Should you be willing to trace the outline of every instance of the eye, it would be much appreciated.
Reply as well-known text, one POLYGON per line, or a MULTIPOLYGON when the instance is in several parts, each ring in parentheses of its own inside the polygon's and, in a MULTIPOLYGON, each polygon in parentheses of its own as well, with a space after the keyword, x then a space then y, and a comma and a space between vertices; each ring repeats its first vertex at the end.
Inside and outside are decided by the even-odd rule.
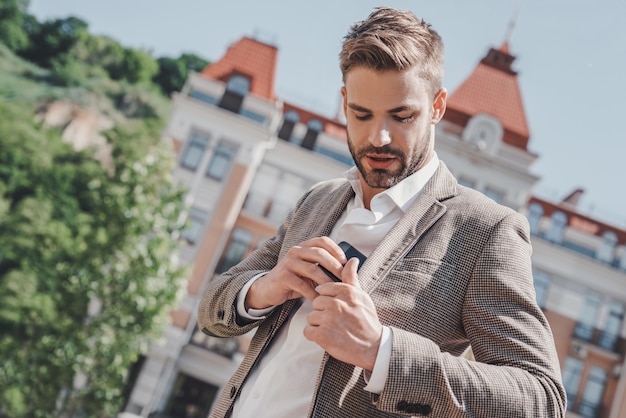
POLYGON ((394 118, 396 121, 403 123, 407 123, 411 122, 414 118, 414 116, 416 115, 412 114, 408 116, 405 116, 395 115, 394 118))
POLYGON ((355 118, 360 121, 366 121, 370 119, 371 119, 372 116, 370 114, 366 114, 362 115, 355 114, 355 118))

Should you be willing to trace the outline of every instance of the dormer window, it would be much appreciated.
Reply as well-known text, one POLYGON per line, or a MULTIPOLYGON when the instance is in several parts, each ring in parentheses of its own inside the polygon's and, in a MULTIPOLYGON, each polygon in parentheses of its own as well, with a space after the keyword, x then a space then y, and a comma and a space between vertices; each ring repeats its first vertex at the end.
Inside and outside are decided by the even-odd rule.
POLYGON ((612 263, 614 259, 615 254, 615 250, 618 242, 618 237, 614 232, 610 231, 605 231, 602 237, 602 241, 596 252, 596 258, 601 261, 608 263, 612 263))
POLYGON ((278 133, 278 137, 286 141, 290 141, 295 126, 299 121, 299 115, 295 110, 290 110, 285 113, 283 123, 278 133))
POLYGON ((245 97, 250 90, 250 79, 238 74, 234 74, 229 79, 226 85, 225 92, 218 106, 235 113, 239 113, 245 97))
POLYGON ((568 223, 568 219, 566 214, 560 211, 552 213, 551 219, 551 223, 550 228, 546 231, 545 238, 547 240, 556 243, 561 244, 563 240, 565 229, 568 223))
POLYGON ((319 134, 323 129, 323 123, 316 119, 311 119, 307 124, 307 131, 305 136, 303 139, 301 146, 306 149, 313 150, 319 134))

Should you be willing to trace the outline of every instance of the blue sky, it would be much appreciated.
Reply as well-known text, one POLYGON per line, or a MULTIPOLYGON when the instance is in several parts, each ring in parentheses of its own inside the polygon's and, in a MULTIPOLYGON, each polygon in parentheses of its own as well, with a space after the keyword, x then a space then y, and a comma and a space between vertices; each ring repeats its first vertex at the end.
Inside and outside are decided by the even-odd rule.
POLYGON ((243 36, 250 36, 277 45, 279 49, 276 94, 286 100, 331 117, 337 112, 341 80, 337 60, 341 39, 351 24, 366 17, 375 6, 385 5, 410 10, 430 23, 442 35, 446 48, 446 66, 445 85, 451 92, 468 76, 490 47, 499 47, 504 40, 511 20, 517 13, 517 19, 510 41, 510 52, 518 57, 513 67, 519 72, 519 80, 531 134, 529 149, 540 157, 531 170, 542 177, 534 191, 538 196, 557 201, 579 186, 586 190, 579 208, 584 212, 622 227, 626 227, 626 177, 624 167, 626 163, 626 23, 626 0, 434 0, 426 1, 316 0, 311 2, 239 0, 31 0, 30 10, 39 20, 73 15, 88 21, 91 32, 113 37, 126 46, 148 49, 155 56, 177 56, 184 52, 193 52, 209 60, 218 60, 230 44, 243 36))

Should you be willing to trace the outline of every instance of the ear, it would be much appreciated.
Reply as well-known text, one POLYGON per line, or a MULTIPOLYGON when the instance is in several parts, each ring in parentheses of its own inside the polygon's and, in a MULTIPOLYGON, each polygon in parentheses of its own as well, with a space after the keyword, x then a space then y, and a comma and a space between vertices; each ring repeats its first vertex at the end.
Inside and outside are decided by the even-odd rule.
POLYGON ((342 106, 343 108, 344 115, 347 119, 347 91, 345 85, 341 87, 341 93, 343 100, 342 106))
POLYGON ((438 123, 442 118, 446 110, 447 96, 447 90, 444 88, 440 88, 436 94, 434 100, 433 105, 432 118, 431 122, 433 125, 438 123))

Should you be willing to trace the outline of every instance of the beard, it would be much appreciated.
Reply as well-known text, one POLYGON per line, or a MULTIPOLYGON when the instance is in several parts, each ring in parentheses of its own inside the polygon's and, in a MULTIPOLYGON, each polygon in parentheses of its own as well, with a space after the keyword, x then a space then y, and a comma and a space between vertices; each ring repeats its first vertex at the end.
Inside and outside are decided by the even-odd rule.
POLYGON ((430 141, 430 130, 427 130, 420 142, 418 146, 412 149, 408 157, 405 153, 398 149, 394 148, 389 144, 382 147, 376 147, 369 145, 363 147, 357 150, 353 145, 348 134, 347 139, 348 147, 356 166, 365 182, 369 187, 379 189, 387 189, 394 186, 421 168, 430 155, 429 147, 430 141), (396 157, 401 166, 394 170, 382 169, 367 169, 361 160, 368 154, 386 154, 396 157))

